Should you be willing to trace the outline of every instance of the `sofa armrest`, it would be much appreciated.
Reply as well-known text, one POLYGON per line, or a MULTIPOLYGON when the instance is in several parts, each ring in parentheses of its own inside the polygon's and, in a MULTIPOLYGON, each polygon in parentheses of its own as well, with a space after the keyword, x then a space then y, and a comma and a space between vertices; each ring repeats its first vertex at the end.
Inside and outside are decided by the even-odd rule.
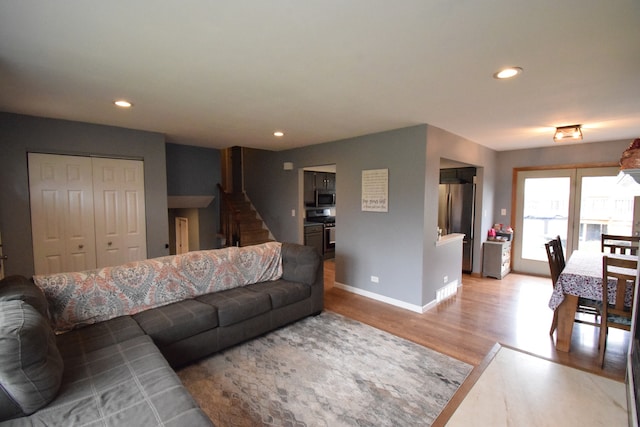
POLYGON ((282 278, 285 280, 304 283, 312 287, 312 296, 315 312, 321 312, 323 308, 324 276, 323 259, 315 248, 298 244, 286 242, 282 244, 282 257, 283 273, 282 278))
POLYGON ((291 243, 283 243, 281 252, 282 256, 282 261, 283 271, 282 278, 286 280, 311 285, 315 284, 320 272, 319 268, 322 263, 322 259, 316 250, 312 247, 291 243))

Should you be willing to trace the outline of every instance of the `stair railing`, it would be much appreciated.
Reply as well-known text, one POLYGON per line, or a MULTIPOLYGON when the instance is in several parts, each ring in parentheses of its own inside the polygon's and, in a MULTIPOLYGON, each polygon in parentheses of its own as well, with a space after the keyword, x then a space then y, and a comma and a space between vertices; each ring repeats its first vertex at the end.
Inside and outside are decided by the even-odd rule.
POLYGON ((219 182, 217 186, 220 192, 222 204, 221 207, 221 233, 226 240, 226 246, 240 246, 240 224, 239 211, 234 206, 233 202, 219 182))

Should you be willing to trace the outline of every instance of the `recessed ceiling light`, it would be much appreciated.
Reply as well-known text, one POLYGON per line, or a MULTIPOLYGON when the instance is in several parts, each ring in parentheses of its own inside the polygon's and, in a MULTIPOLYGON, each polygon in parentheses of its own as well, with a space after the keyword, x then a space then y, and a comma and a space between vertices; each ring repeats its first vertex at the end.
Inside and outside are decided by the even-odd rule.
POLYGON ((128 108, 132 107, 132 103, 128 102, 130 101, 122 100, 117 100, 113 102, 115 105, 124 108, 128 108))
POLYGON ((502 69, 497 72, 492 76, 497 79, 507 79, 512 78, 522 73, 523 71, 524 70, 520 67, 509 67, 502 69))
POLYGON ((276 131, 272 134, 276 137, 282 137, 284 136, 284 132, 280 131, 276 131))

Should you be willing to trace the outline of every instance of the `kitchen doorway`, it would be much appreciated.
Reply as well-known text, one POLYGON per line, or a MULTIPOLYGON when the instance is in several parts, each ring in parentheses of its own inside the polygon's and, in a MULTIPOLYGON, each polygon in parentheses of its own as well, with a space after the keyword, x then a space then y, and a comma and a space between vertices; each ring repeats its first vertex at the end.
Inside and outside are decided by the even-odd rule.
POLYGON ((438 192, 438 230, 443 236, 454 233, 464 233, 462 257, 462 272, 467 273, 473 272, 474 252, 476 245, 475 237, 476 209, 476 179, 478 168, 472 165, 448 159, 440 158, 440 176, 438 192))
POLYGON ((337 177, 335 164, 326 164, 300 168, 299 174, 299 212, 304 213, 300 217, 301 234, 303 244, 315 247, 325 260, 335 258, 336 248, 336 225, 337 177))

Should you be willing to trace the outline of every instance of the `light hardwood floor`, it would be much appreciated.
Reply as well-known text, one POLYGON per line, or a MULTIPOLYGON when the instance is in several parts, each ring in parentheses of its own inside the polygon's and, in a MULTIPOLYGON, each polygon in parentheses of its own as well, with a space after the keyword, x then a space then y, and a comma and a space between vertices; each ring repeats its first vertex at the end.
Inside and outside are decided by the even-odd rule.
POLYGON ((552 319, 552 312, 547 305, 552 290, 551 279, 511 273, 501 280, 463 275, 463 284, 455 295, 422 314, 413 312, 348 292, 333 286, 335 278, 335 263, 328 259, 325 263, 325 309, 341 314, 446 354, 476 366, 480 365, 496 343, 511 347, 566 365, 620 381, 624 380, 626 355, 629 339, 627 331, 610 330, 603 369, 598 366, 598 329, 590 325, 575 324, 570 353, 556 352, 553 338, 548 333, 552 319))

